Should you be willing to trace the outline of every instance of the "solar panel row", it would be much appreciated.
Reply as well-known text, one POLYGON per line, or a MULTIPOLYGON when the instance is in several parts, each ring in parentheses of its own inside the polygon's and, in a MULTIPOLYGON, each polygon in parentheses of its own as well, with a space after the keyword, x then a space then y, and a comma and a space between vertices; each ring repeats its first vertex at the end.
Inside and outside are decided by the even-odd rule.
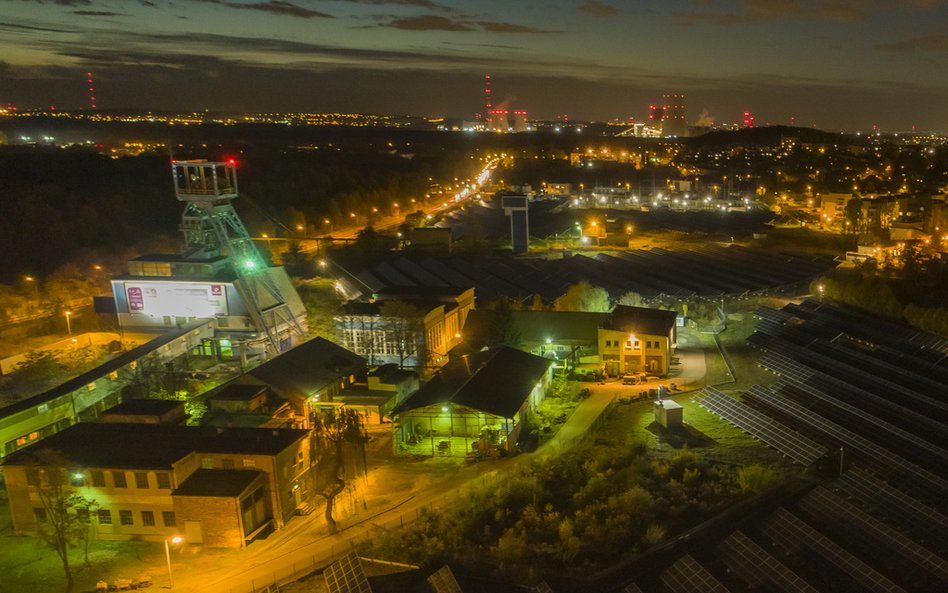
POLYGON ((427 581, 434 591, 434 593, 463 593, 454 575, 449 566, 445 565, 440 568, 434 573, 427 578, 427 581))
POLYGON ((696 401, 702 406, 784 454, 801 465, 808 466, 826 454, 826 448, 790 429, 782 424, 713 388, 705 388, 702 392, 703 396, 696 401))
POLYGON ((351 552, 342 559, 331 564, 324 572, 324 577, 329 593, 373 593, 366 576, 359 557, 351 552))
POLYGON ((819 592, 740 531, 736 531, 717 547, 719 554, 730 569, 734 571, 739 577, 753 587, 759 586, 766 582, 786 593, 817 593, 819 592))
POLYGON ((936 496, 948 496, 948 481, 894 454, 888 450, 792 401, 779 396, 769 389, 758 386, 754 386, 745 393, 745 398, 776 412, 808 426, 827 437, 859 452, 871 463, 877 463, 892 470, 909 476, 914 480, 923 484, 936 496))
POLYGON ((835 483, 848 494, 868 504, 877 512, 889 518, 896 524, 907 528, 932 543, 935 548, 948 549, 948 518, 931 507, 874 477, 864 470, 854 468, 846 472, 835 483))
POLYGON ((663 573, 661 579, 666 590, 670 593, 728 593, 728 589, 719 582, 699 563, 689 555, 685 555, 663 573))
POLYGON ((796 552, 803 548, 808 549, 833 564, 840 572, 844 574, 863 591, 878 593, 905 593, 905 590, 818 531, 785 509, 780 508, 763 524, 762 530, 772 541, 789 550, 796 552))
MULTIPOLYGON (((902 534, 821 486, 817 486, 801 500, 800 507, 809 514, 837 527, 855 534, 859 538, 870 539, 887 551, 891 558, 897 559, 909 570, 917 568, 931 576, 934 580, 943 583, 948 583, 948 562, 934 553, 909 539, 902 534)), ((861 543, 858 538, 854 543, 861 543)))

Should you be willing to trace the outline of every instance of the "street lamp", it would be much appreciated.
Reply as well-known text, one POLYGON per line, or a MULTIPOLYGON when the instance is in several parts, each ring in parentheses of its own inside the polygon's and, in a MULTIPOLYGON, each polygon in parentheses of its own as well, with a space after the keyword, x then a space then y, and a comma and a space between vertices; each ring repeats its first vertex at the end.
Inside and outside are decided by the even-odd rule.
POLYGON ((169 580, 169 589, 173 587, 173 581, 169 541, 174 544, 180 544, 184 539, 180 536, 175 536, 171 538, 167 538, 164 540, 169 580))
POLYGON ((72 335, 71 330, 71 318, 72 312, 70 311, 65 311, 64 313, 66 321, 67 327, 67 331, 68 335, 72 335))
POLYGON ((31 284, 33 291, 35 300, 39 301, 38 288, 36 280, 33 276, 28 275, 24 277, 25 282, 27 282, 31 284))

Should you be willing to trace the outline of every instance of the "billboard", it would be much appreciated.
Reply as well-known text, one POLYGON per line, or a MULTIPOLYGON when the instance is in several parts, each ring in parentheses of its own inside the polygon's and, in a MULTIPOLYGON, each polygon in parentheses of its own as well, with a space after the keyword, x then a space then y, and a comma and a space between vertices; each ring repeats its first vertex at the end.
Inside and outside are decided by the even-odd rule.
POLYGON ((228 315, 225 284, 214 284, 179 282, 135 282, 125 284, 129 313, 133 315, 147 315, 153 317, 169 316, 190 317, 212 317, 228 315))

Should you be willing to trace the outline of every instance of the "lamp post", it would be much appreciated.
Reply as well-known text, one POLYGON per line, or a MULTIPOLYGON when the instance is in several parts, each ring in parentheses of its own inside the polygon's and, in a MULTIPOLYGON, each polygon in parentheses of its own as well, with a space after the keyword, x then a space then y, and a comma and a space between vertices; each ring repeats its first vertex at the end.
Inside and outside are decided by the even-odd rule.
POLYGON ((30 283, 34 295, 34 299, 39 302, 38 286, 35 278, 30 275, 24 276, 24 281, 30 283))
POLYGON ((67 327, 67 331, 68 335, 72 335, 71 332, 71 318, 72 312, 70 311, 65 311, 64 315, 66 320, 67 327))
POLYGON ((177 544, 184 540, 179 536, 175 536, 169 539, 168 537, 164 540, 168 573, 169 579, 169 589, 174 587, 173 586, 172 568, 171 564, 170 551, 169 541, 172 543, 177 544))

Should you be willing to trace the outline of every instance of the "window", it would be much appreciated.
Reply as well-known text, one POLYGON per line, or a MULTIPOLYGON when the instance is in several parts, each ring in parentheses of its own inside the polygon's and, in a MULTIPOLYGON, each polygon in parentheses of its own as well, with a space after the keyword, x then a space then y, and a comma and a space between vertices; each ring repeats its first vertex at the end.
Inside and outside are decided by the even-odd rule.
POLYGON ((128 510, 119 510, 120 521, 120 525, 125 526, 129 526, 134 524, 133 522, 132 511, 128 510))
POLYGON ((135 477, 136 487, 140 489, 146 489, 149 487, 148 478, 147 472, 135 472, 135 477))
POLYGON ((36 521, 40 523, 47 523, 47 512, 45 508, 34 508, 33 510, 36 521))
POLYGON ((235 465, 234 460, 232 459, 226 458, 222 460, 222 468, 225 469, 234 469, 235 465))
POLYGON ((125 472, 119 471, 113 471, 112 474, 115 489, 116 488, 127 488, 127 481, 126 477, 125 472))
POLYGON ((39 486, 40 479, 39 478, 39 471, 34 468, 27 468, 26 471, 27 483, 31 486, 39 486))
POLYGON ((213 458, 203 458, 201 463, 201 467, 205 469, 214 469, 215 466, 213 458))
POLYGON ((157 485, 159 489, 171 489, 169 474, 164 472, 157 472, 156 475, 157 481, 157 485))
POLYGON ((105 483, 104 472, 100 470, 94 470, 90 471, 92 486, 97 487, 105 487, 105 483))
POLYGON ((149 527, 155 526, 155 517, 153 511, 141 511, 142 525, 149 527))
POLYGON ((106 509, 99 509, 97 512, 98 521, 100 525, 112 525, 112 520, 111 511, 106 509))
POLYGON ((83 524, 88 524, 90 521, 90 512, 88 508, 78 508, 76 509, 78 521, 83 524))
POLYGON ((162 511, 162 520, 165 527, 176 527, 176 519, 174 511, 162 511))
POLYGON ((242 462, 244 468, 255 468, 256 464, 254 459, 249 459, 245 458, 242 462))

